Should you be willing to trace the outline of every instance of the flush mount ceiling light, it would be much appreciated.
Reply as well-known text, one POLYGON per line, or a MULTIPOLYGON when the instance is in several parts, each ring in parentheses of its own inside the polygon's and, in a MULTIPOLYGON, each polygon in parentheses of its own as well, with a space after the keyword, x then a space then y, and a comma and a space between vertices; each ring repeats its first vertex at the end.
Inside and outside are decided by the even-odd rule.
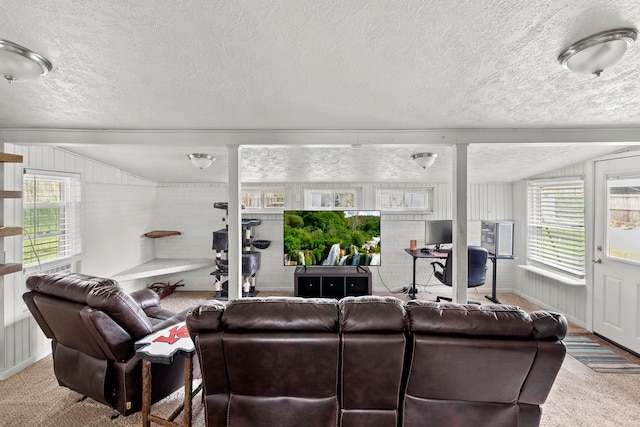
POLYGON ((52 66, 51 62, 42 56, 26 48, 7 40, 0 39, 0 73, 9 83, 17 81, 33 80, 40 76, 44 75, 51 71, 52 66))
POLYGON ((637 30, 632 28, 621 28, 597 33, 580 40, 568 47, 559 55, 558 60, 562 66, 578 74, 591 74, 598 76, 606 69, 611 67, 620 61, 628 47, 632 45, 637 37, 637 30))
POLYGON ((425 152, 426 153, 419 153, 411 155, 411 159, 415 161, 418 165, 424 169, 426 169, 434 164, 436 158, 438 154, 425 152))
POLYGON ((189 153, 188 157, 194 166, 202 170, 207 168, 215 161, 215 157, 209 154, 199 153, 189 153))

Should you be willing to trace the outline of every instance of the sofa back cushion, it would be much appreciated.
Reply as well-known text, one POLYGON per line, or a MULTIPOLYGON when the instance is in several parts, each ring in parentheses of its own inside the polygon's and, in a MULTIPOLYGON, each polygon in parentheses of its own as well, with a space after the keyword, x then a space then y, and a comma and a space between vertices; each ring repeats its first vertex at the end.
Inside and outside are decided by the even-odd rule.
POLYGON ((456 425, 462 423, 466 425, 499 427, 504 426, 537 425, 540 417, 539 405, 552 385, 563 357, 564 346, 556 336, 565 336, 560 325, 555 333, 551 333, 548 319, 544 318, 542 328, 549 340, 537 340, 533 318, 516 306, 492 305, 485 306, 445 304, 422 301, 413 301, 406 304, 409 331, 411 335, 411 357, 405 394, 403 426, 420 426, 427 412, 434 425, 456 425), (523 399, 521 394, 534 384, 536 399, 523 399), (548 358, 538 358, 541 353, 556 355, 548 358), (551 372, 547 375, 538 376, 544 372, 551 372))
POLYGON ((341 426, 346 427, 371 426, 397 426, 399 417, 401 385, 405 352, 405 312, 403 302, 393 297, 364 296, 360 297, 348 297, 339 301, 342 341, 341 426))
POLYGON ((305 426, 338 426, 338 403, 337 399, 339 354, 338 309, 336 300, 270 297, 272 298, 243 299, 230 302, 222 316, 224 329, 223 344, 230 394, 228 409, 228 426, 300 426, 303 419, 305 426))

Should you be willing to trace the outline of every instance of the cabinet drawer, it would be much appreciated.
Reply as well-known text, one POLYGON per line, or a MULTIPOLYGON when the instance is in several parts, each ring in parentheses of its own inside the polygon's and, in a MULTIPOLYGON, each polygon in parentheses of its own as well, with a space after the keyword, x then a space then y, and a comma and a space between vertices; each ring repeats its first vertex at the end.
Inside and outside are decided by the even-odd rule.
POLYGON ((305 297, 319 297, 320 293, 321 277, 298 277, 296 285, 296 296, 305 297))
POLYGON ((368 277, 346 277, 346 296, 353 296, 366 295, 370 294, 369 289, 369 282, 368 277))
POLYGON ((321 297, 341 299, 345 296, 344 285, 344 277, 322 277, 322 290, 321 297))

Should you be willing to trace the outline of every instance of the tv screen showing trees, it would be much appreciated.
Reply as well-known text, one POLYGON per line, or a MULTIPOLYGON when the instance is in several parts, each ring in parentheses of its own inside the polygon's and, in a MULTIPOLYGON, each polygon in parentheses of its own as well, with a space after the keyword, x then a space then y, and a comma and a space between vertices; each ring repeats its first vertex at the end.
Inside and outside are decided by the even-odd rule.
POLYGON ((380 211, 360 210, 330 211, 322 211, 303 210, 299 211, 284 211, 284 265, 324 266, 372 266, 381 265, 380 247, 380 211))

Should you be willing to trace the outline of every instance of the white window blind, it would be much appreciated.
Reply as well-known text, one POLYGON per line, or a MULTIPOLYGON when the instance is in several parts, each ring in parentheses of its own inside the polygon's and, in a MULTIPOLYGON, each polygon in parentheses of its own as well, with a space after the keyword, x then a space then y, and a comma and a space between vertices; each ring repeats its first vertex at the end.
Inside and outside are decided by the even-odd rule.
POLYGON ((72 257, 81 253, 80 218, 81 187, 79 175, 65 175, 38 173, 25 173, 23 180, 23 265, 27 267, 31 265, 39 265, 72 257))
POLYGON ((585 274, 585 243, 584 220, 584 181, 580 178, 566 178, 568 179, 529 181, 527 185, 528 201, 528 259, 534 262, 570 275, 583 278, 585 274))

